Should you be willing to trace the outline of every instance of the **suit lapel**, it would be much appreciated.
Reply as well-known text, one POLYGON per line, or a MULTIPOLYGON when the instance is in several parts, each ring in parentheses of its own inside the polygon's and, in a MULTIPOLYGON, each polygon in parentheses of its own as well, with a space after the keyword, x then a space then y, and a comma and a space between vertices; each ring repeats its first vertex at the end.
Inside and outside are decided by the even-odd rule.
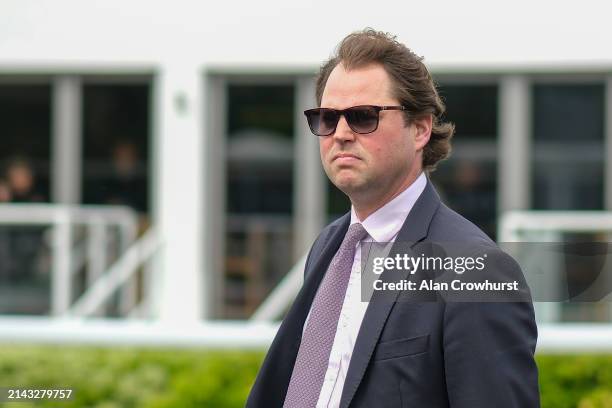
POLYGON ((253 389, 258 391, 260 396, 259 403, 252 406, 282 406, 287 390, 301 341, 303 326, 317 289, 334 255, 338 249, 348 229, 350 218, 350 213, 340 219, 337 225, 331 229, 326 239, 320 254, 313 253, 313 261, 310 270, 306 275, 306 279, 293 304, 285 317, 271 346, 260 371, 262 375, 257 379, 253 389))
MULTIPOLYGON (((396 291, 391 295, 377 291, 375 291, 366 311, 355 345, 341 396, 340 408, 347 408, 352 400, 363 377, 388 316, 400 291, 396 291)), ((440 203, 439 197, 429 179, 425 188, 408 215, 396 239, 396 243, 412 243, 411 247, 426 237, 431 220, 440 203)), ((388 270, 381 275, 382 280, 388 282, 405 279, 408 271, 399 272, 392 270, 388 270)), ((393 256, 398 252, 400 245, 394 244, 389 255, 393 256)))

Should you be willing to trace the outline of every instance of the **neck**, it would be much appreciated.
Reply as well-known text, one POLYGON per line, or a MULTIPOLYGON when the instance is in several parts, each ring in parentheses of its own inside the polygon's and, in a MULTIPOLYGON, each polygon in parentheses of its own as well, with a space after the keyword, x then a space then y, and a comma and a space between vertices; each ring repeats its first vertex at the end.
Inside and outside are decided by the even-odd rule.
POLYGON ((422 172, 422 168, 419 168, 415 171, 411 171, 403 181, 393 188, 387 190, 373 198, 371 192, 363 197, 356 196, 351 198, 351 202, 353 206, 358 219, 362 222, 379 209, 391 201, 413 184, 422 172))

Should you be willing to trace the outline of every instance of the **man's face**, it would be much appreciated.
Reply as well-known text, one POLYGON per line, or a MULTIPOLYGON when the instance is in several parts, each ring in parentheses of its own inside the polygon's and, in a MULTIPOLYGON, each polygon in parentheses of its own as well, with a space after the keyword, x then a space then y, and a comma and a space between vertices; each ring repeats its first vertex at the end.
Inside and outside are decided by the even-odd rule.
MULTIPOLYGON (((347 124, 343 115, 339 120, 335 133, 329 136, 319 137, 321 158, 324 169, 331 181, 354 201, 382 200, 398 194, 410 185, 420 170, 421 150, 424 145, 422 140, 416 138, 417 128, 413 123, 405 127, 404 114, 400 111, 385 110, 380 112, 378 130, 368 134, 360 134, 353 132, 347 124)), ((330 74, 322 96, 321 107, 343 109, 360 105, 399 105, 398 101, 391 95, 391 80, 382 65, 374 64, 348 71, 339 63, 330 74)))
POLYGON ((8 171, 8 179, 11 189, 17 192, 22 193, 29 192, 34 184, 33 175, 31 169, 27 165, 23 164, 18 164, 11 167, 8 171))

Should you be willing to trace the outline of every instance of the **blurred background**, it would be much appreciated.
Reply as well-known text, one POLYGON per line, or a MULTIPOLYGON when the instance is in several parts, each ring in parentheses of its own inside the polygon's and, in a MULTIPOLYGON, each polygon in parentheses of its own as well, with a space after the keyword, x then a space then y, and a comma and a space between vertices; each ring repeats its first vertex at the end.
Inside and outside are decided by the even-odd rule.
MULTIPOLYGON (((347 33, 370 26, 393 34, 426 60, 447 106, 447 119, 457 124, 452 154, 430 177, 446 203, 499 241, 609 241, 612 225, 612 33, 607 20, 612 7, 602 1, 586 0, 570 8, 554 2, 510 2, 494 4, 480 0, 430 3, 310 2, 295 4, 273 0, 262 3, 107 1, 103 2, 0 0, 0 343, 0 387, 75 387, 75 399, 65 406, 130 407, 242 406, 266 349, 282 317, 301 284, 304 256, 323 225, 347 212, 351 203, 326 178, 320 166, 317 138, 309 132, 302 111, 315 105, 314 78, 318 68, 347 33)), ((543 407, 612 407, 612 302, 537 303, 540 336, 538 351, 543 407)))

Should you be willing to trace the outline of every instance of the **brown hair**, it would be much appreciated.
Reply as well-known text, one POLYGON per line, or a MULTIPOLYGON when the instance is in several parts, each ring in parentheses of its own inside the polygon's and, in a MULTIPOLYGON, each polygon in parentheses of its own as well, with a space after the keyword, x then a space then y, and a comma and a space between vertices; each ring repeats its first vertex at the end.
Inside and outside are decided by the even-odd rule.
POLYGON ((393 82, 393 95, 402 105, 407 107, 406 116, 406 124, 411 117, 429 114, 433 115, 433 125, 430 139, 423 151, 423 169, 428 172, 435 170, 437 163, 449 156, 451 148, 451 139, 454 133, 454 124, 441 120, 445 110, 445 106, 438 94, 435 84, 427 68, 422 62, 423 58, 416 55, 404 45, 397 41, 395 36, 367 28, 362 31, 352 33, 345 37, 339 45, 335 54, 321 66, 316 82, 316 99, 320 107, 323 92, 331 71, 341 62, 347 70, 365 66, 374 63, 381 64, 393 82))

